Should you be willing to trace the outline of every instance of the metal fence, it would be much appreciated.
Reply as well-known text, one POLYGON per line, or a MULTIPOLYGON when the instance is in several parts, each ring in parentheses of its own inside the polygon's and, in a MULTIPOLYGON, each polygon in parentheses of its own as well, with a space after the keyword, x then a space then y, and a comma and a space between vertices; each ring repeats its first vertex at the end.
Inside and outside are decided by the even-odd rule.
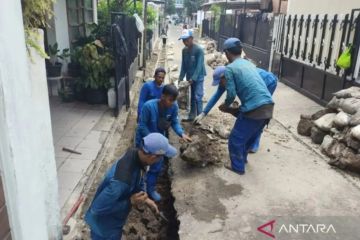
POLYGON ((357 78, 358 70, 360 66, 360 57, 359 53, 360 39, 360 15, 353 11, 352 14, 340 14, 332 15, 328 14, 310 15, 280 15, 275 18, 273 34, 273 41, 271 59, 271 69, 280 74, 282 81, 315 100, 323 104, 329 101, 332 97, 332 93, 352 85, 356 84, 353 80, 357 78), (336 64, 337 60, 341 54, 350 44, 353 46, 353 53, 352 66, 345 71, 338 68, 336 64))
POLYGON ((267 69, 269 66, 271 43, 272 38, 271 33, 273 22, 273 18, 269 17, 272 15, 257 13, 259 14, 241 13, 242 14, 230 15, 226 15, 224 14, 220 16, 218 31, 217 32, 215 27, 216 23, 215 18, 207 19, 203 20, 203 29, 202 36, 207 36, 218 41, 218 50, 221 51, 223 43, 227 38, 233 37, 237 37, 243 42, 244 50, 248 56, 256 62, 259 66, 267 69))
POLYGON ((112 33, 113 47, 115 62, 115 80, 116 102, 115 115, 117 116, 121 110, 124 104, 128 110, 130 104, 130 89, 135 79, 136 73, 138 69, 138 40, 141 35, 137 30, 135 18, 122 13, 112 13, 112 33))

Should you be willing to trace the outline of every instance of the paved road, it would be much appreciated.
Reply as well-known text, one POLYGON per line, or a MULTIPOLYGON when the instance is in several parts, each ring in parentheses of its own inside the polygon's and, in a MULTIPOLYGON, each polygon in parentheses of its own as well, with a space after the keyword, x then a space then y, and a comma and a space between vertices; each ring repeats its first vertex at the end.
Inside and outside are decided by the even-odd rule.
MULTIPOLYGON (((358 178, 332 168, 326 163, 326 158, 318 152, 318 147, 296 134, 296 125, 301 113, 311 113, 321 108, 317 104, 280 83, 274 97, 276 102, 275 117, 270 126, 265 132, 262 141, 260 151, 250 157, 246 175, 239 176, 221 167, 213 167, 201 169, 192 168, 180 159, 172 159, 173 176, 172 189, 180 222, 179 236, 183 240, 272 239, 268 235, 258 232, 257 227, 275 219, 273 232, 268 224, 265 230, 275 235, 277 239, 358 239, 359 232, 358 225, 360 213, 360 182, 358 178), (299 232, 304 231, 308 233, 288 234, 290 223, 293 227, 297 227, 299 232), (318 226, 313 224, 325 224, 321 229, 328 234, 321 233, 318 226), (304 226, 295 225, 296 223, 311 224, 313 228, 304 226), (335 228, 336 233, 332 230, 331 225, 335 228)), ((182 43, 177 39, 182 30, 178 27, 170 27, 169 41, 174 43, 175 63, 180 64, 182 43)), ((206 120, 215 124, 221 121, 231 127, 233 120, 214 109, 206 120)), ((208 99, 215 89, 211 85, 212 70, 208 68, 208 73, 205 86, 205 95, 208 99)))

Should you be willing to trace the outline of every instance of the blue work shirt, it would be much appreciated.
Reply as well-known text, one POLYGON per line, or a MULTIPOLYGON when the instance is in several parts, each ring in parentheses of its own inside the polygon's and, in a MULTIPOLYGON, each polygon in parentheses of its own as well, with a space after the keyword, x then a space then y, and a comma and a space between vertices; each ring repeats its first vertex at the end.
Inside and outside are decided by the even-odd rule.
POLYGON ((121 236, 122 230, 131 209, 130 197, 135 193, 142 191, 142 172, 144 168, 141 163, 139 158, 137 149, 129 149, 107 172, 104 179, 98 188, 91 204, 85 216, 85 220, 95 234, 104 238, 105 239, 115 236, 121 236))
POLYGON ((225 101, 225 105, 230 106, 234 101, 237 95, 240 100, 241 102, 240 112, 246 113, 256 109, 264 105, 273 104, 272 97, 259 73, 258 72, 255 65, 247 60, 239 58, 233 62, 226 66, 225 74, 226 82, 226 87, 227 95, 225 101))
MULTIPOLYGON (((256 68, 257 72, 259 73, 265 84, 271 95, 273 94, 276 88, 277 84, 277 77, 272 73, 267 71, 260 68, 256 68)), ((213 94, 206 106, 203 112, 207 115, 221 97, 226 90, 226 88, 219 85, 216 92, 213 94)))
POLYGON ((146 136, 151 133, 157 132, 165 135, 165 130, 159 128, 160 118, 164 119, 169 122, 169 123, 175 132, 178 136, 183 136, 184 131, 180 124, 178 116, 178 104, 175 102, 170 108, 159 110, 159 99, 155 99, 148 101, 144 105, 141 114, 136 133, 136 147, 141 145, 142 138, 146 136))
POLYGON ((198 81, 196 80, 200 79, 204 79, 203 78, 206 74, 205 66, 204 61, 204 53, 203 49, 199 46, 195 44, 194 44, 190 50, 187 46, 182 51, 182 59, 181 70, 179 78, 180 81, 184 80, 185 75, 188 80, 198 81))
POLYGON ((162 94, 162 92, 164 85, 158 86, 154 80, 151 81, 147 81, 142 87, 140 91, 140 93, 138 105, 138 120, 140 117, 142 108, 145 103, 146 102, 153 99, 160 99, 162 94))

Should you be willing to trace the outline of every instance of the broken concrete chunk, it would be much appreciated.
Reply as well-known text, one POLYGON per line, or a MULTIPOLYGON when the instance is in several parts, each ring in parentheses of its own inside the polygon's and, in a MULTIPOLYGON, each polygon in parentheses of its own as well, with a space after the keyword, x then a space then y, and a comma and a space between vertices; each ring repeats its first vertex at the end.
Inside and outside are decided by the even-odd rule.
POLYGON ((311 138, 313 143, 317 144, 321 144, 324 138, 327 134, 327 132, 325 132, 318 128, 314 126, 313 128, 312 126, 311 133, 311 138))
POLYGON ((331 148, 336 142, 337 141, 330 136, 331 135, 326 135, 323 140, 323 141, 321 145, 321 149, 324 154, 328 155, 328 151, 329 153, 331 148))
POLYGON ((329 146, 328 147, 325 152, 326 155, 332 158, 336 158, 340 157, 341 154, 344 149, 346 149, 346 145, 342 143, 337 142, 335 141, 329 146))
POLYGON ((352 149, 348 148, 346 148, 342 153, 339 159, 339 162, 347 169, 356 172, 360 172, 360 154, 356 154, 352 149))
POLYGON ((311 136, 311 129, 314 125, 311 119, 301 118, 297 127, 297 133, 303 136, 311 136))
POLYGON ((324 131, 330 131, 330 130, 333 126, 336 115, 335 113, 328 113, 323 116, 315 121, 314 124, 319 128, 324 131))
POLYGON ((347 113, 340 111, 342 112, 339 112, 336 116, 334 120, 334 123, 337 127, 342 128, 348 126, 350 122, 350 117, 347 113))
POLYGON ((300 119, 303 119, 312 120, 312 116, 307 114, 301 114, 300 117, 300 119))
POLYGON ((357 126, 353 128, 352 127, 351 133, 352 137, 357 138, 355 139, 360 140, 360 125, 357 126))
POLYGON ((214 126, 214 129, 217 134, 222 138, 224 139, 228 139, 230 134, 230 130, 226 128, 225 127, 223 124, 218 124, 214 126))

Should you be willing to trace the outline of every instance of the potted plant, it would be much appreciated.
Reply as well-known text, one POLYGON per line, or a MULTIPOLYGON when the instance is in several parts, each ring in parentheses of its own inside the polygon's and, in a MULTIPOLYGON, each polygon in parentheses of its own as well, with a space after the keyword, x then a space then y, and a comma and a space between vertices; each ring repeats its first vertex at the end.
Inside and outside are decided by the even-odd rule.
POLYGON ((86 101, 90 104, 101 104, 107 102, 107 90, 110 86, 110 79, 112 70, 114 66, 112 55, 104 48, 99 40, 94 41, 94 42, 86 44, 81 50, 79 58, 79 62, 82 68, 82 83, 85 88, 86 92, 86 101))
POLYGON ((59 54, 60 50, 58 48, 58 44, 56 43, 52 45, 49 45, 48 48, 48 53, 49 59, 48 63, 46 67, 47 71, 47 75, 50 77, 57 77, 61 76, 62 67, 62 63, 58 60, 59 58, 65 61, 68 60, 66 59, 70 56, 69 52, 71 51, 67 48, 62 50, 61 54, 59 54))

